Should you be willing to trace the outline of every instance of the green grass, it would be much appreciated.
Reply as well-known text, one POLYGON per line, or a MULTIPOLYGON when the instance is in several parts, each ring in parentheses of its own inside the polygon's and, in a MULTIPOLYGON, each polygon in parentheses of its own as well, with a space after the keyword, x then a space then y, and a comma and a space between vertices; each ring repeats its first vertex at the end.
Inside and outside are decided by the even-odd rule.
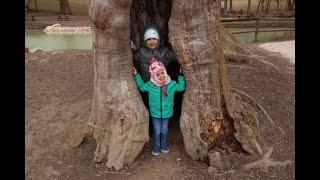
MULTIPOLYGON (((59 4, 58 0, 37 0, 37 4, 38 10, 55 11, 59 12, 59 4)), ((89 0, 69 0, 69 4, 72 12, 88 12, 88 4, 89 0)), ((31 8, 35 9, 35 7, 34 0, 31 0, 31 8)))

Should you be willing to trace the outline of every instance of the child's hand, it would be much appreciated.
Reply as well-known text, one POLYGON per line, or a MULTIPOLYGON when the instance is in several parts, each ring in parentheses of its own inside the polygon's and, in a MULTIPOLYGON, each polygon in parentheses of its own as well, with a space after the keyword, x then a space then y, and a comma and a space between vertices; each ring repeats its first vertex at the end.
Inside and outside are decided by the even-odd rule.
POLYGON ((133 74, 136 75, 137 74, 137 70, 133 67, 133 74))

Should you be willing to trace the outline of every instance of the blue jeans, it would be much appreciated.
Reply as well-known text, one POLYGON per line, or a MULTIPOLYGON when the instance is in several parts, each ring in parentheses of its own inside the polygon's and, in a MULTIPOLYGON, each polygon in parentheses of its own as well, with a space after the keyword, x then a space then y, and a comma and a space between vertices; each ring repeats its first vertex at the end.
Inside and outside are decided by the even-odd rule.
POLYGON ((167 150, 168 148, 167 142, 168 132, 168 128, 169 118, 156 118, 152 117, 153 126, 154 130, 154 135, 153 133, 154 138, 154 142, 153 151, 156 152, 160 152, 160 148, 164 150, 167 150))

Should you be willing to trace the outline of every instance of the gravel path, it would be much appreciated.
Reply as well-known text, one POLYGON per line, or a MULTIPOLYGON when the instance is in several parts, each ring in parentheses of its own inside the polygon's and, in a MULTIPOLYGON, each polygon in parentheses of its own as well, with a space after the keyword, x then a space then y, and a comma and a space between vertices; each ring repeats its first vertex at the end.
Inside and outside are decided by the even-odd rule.
POLYGON ((277 42, 263 43, 259 45, 258 46, 265 49, 269 51, 275 52, 279 52, 282 55, 289 58, 292 63, 295 63, 295 40, 293 40, 289 41, 277 42))

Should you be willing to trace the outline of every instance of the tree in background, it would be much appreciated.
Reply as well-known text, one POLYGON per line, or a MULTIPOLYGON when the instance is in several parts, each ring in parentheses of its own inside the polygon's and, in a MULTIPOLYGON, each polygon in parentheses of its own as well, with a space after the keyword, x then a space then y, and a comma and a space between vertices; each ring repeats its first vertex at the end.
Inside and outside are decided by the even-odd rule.
POLYGON ((229 12, 232 12, 232 6, 233 0, 228 0, 230 1, 229 6, 229 12))
POLYGON ((247 11, 247 16, 250 16, 251 10, 251 0, 248 0, 247 11))
POLYGON ((265 5, 266 1, 264 0, 259 0, 258 6, 257 7, 256 14, 258 14, 260 12, 264 12, 265 9, 265 5))
POLYGON ((224 0, 224 5, 223 12, 223 16, 226 16, 227 14, 227 10, 228 0, 224 0))
POLYGON ((71 15, 72 14, 69 4, 68 0, 59 0, 60 10, 60 14, 67 14, 71 15))
MULTIPOLYGON (((31 0, 25 0, 25 9, 28 13, 29 12, 34 10, 31 8, 31 0)), ((37 3, 37 1, 36 0, 34 1, 35 3, 35 11, 38 12, 37 3)))
POLYGON ((25 11, 27 12, 32 11, 31 4, 31 0, 25 0, 25 11))
MULTIPOLYGON (((270 8, 271 0, 266 0, 267 2, 267 6, 265 12, 268 13, 269 13, 270 8)), ((275 0, 275 1, 277 4, 277 5, 276 9, 279 10, 279 0, 275 0)))
POLYGON ((295 5, 295 1, 293 0, 287 0, 287 6, 288 10, 293 10, 295 5))

